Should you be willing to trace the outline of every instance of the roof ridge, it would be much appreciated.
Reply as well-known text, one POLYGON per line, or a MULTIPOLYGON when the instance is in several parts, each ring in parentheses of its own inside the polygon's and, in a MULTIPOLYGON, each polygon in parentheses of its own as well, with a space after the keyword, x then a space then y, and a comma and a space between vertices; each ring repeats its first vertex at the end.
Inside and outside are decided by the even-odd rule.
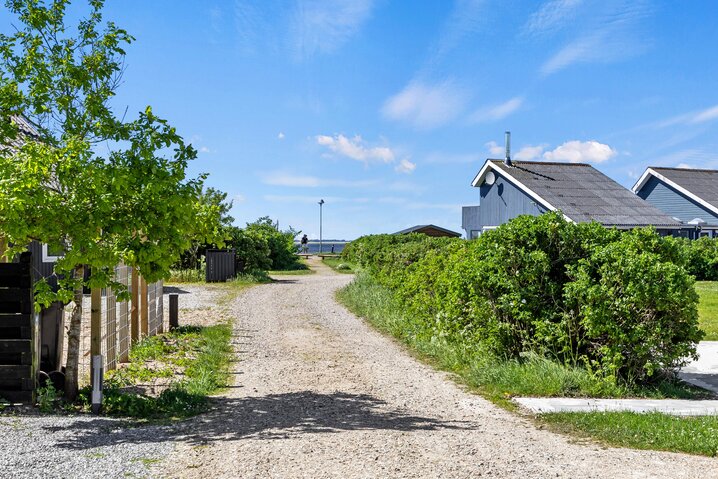
POLYGON ((718 170, 714 169, 707 169, 691 168, 669 167, 665 167, 649 166, 648 168, 656 170, 662 170, 685 171, 694 171, 701 172, 718 173, 718 170))

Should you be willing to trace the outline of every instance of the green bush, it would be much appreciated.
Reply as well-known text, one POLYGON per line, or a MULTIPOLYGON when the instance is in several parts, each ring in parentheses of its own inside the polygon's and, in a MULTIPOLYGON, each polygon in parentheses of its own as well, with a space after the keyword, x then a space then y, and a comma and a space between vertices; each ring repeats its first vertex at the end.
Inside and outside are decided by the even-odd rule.
POLYGON ((247 224, 245 231, 249 234, 262 238, 266 241, 269 249, 269 255, 270 264, 268 269, 275 270, 287 270, 304 269, 304 265, 300 263, 297 254, 297 247, 294 242, 294 238, 300 233, 290 228, 285 231, 279 231, 275 225, 269 217, 262 217, 253 223, 247 224))
POLYGON ((696 313, 697 298, 692 279, 686 270, 688 259, 685 245, 675 240, 662 238, 651 228, 624 232, 605 228, 596 223, 576 224, 566 221, 559 212, 538 216, 521 216, 473 241, 431 238, 421 235, 382 235, 362 237, 348 245, 342 256, 361 267, 394 293, 403 306, 414 318, 413 334, 428 335, 433 341, 448 338, 465 342, 498 358, 522 361, 527 352, 571 366, 581 366, 611 381, 644 382, 660 370, 677 366, 687 357, 695 354, 695 343, 701 338, 696 313))
POLYGON ((684 258, 687 271, 699 281, 718 281, 718 238, 713 238, 703 237, 696 240, 690 240, 686 238, 671 238, 666 240, 675 245, 680 251, 684 258))

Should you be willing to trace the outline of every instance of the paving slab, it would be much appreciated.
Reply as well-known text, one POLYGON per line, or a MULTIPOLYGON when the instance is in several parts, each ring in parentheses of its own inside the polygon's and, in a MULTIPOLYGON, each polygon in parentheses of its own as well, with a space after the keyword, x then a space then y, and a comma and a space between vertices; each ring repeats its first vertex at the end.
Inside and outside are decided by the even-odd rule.
POLYGON ((660 400, 640 399, 600 399, 578 398, 526 398, 514 398, 515 402, 532 412, 539 414, 565 412, 602 412, 627 411, 640 413, 657 412, 681 416, 693 416, 718 415, 718 400, 684 400, 664 399, 660 400))
POLYGON ((683 367, 679 373, 679 377, 687 382, 702 388, 718 393, 718 341, 703 341, 698 344, 697 349, 699 359, 691 362, 687 366, 683 367))

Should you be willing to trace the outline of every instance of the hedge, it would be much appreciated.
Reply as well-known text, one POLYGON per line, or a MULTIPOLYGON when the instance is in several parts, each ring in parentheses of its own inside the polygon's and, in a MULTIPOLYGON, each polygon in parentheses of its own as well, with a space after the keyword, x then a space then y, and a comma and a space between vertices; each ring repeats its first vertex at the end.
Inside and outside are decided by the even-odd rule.
POLYGON ((581 365, 609 379, 630 382, 644 382, 662 370, 679 366, 695 354, 695 344, 703 337, 698 325, 694 279, 687 269, 694 246, 659 236, 653 229, 638 229, 626 232, 605 228, 596 223, 576 224, 567 221, 557 212, 538 216, 521 216, 471 241, 413 235, 376 235, 359 238, 348 245, 343 252, 345 259, 359 265, 394 293, 414 319, 416 333, 457 340, 501 358, 520 360, 528 354, 536 354, 570 365, 581 365))

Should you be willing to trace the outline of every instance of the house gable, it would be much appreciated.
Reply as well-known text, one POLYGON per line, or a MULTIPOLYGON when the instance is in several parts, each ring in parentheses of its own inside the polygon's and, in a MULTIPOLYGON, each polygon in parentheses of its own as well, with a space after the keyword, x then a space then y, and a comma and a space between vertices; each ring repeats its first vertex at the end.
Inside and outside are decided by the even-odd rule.
POLYGON ((638 196, 647 201, 671 216, 677 218, 686 223, 698 218, 713 226, 718 224, 718 214, 676 188, 654 175, 650 175, 638 184, 635 191, 638 196))
POLYGON ((480 192, 480 205, 478 226, 482 229, 489 229, 500 225, 520 215, 527 214, 537 216, 547 211, 546 207, 513 183, 506 175, 494 168, 495 180, 492 185, 484 182, 479 186, 480 192))

